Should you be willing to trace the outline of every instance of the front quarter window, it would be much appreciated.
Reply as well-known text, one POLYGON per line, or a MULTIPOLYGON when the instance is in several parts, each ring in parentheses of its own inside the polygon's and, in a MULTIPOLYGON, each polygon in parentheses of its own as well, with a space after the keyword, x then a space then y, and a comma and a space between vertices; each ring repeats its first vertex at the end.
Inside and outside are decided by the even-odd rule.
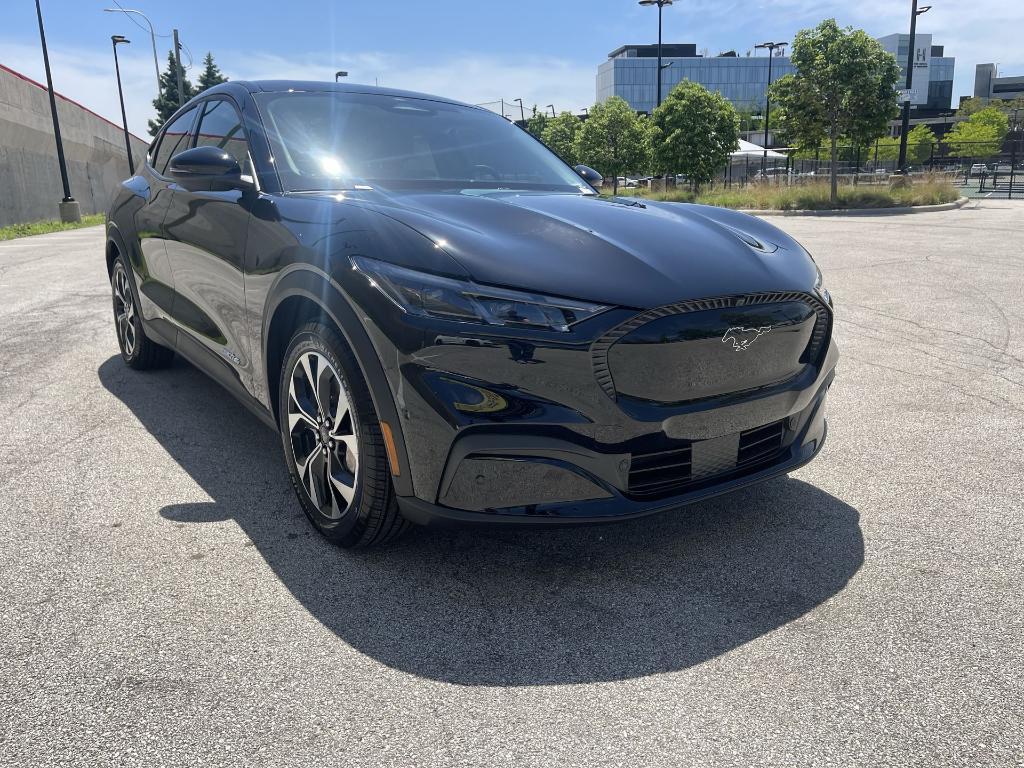
POLYGON ((196 112, 194 106, 174 120, 167 126, 161 139, 152 162, 153 167, 159 174, 164 174, 170 158, 188 148, 190 143, 190 131, 196 112))

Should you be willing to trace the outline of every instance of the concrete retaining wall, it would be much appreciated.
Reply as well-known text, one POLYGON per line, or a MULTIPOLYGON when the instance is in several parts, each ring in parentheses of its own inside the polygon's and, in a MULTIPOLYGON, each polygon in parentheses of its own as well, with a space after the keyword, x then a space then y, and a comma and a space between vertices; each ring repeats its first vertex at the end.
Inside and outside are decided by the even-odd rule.
MULTIPOLYGON (((0 64, 0 226, 30 221, 59 218, 58 204, 63 196, 47 90, 42 85, 0 64)), ((104 212, 118 183, 129 175, 122 128, 58 93, 56 100, 72 195, 80 203, 82 214, 104 212)), ((137 167, 146 152, 147 142, 132 135, 133 156, 137 167)))

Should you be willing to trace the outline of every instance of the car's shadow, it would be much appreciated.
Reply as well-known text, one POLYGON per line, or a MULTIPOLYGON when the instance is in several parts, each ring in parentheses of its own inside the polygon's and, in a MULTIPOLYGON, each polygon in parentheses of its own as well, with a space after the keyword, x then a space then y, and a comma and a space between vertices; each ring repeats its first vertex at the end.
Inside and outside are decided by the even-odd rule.
POLYGON ((196 523, 234 519, 291 593, 319 621, 352 647, 394 668, 433 679, 469 685, 528 685, 618 680, 686 668, 709 659, 792 622, 840 591, 863 562, 863 542, 856 509, 810 485, 787 477, 672 513, 618 525, 566 530, 480 532, 415 529, 408 537, 383 549, 354 553, 337 550, 314 533, 291 496, 278 437, 205 376, 181 361, 156 374, 136 374, 114 356, 99 367, 100 382, 124 404, 213 501, 166 506, 158 513, 171 520, 196 523))

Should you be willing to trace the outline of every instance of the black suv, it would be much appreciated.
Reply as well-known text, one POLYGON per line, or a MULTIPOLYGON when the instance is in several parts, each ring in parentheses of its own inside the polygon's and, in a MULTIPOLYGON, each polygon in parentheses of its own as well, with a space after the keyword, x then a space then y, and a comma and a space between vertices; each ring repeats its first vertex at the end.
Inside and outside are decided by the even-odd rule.
POLYGON ((547 524, 623 519, 672 508, 791 470, 813 458, 825 439, 824 401, 836 367, 831 299, 809 254, 784 232, 760 220, 725 209, 599 196, 599 174, 584 166, 570 167, 521 128, 486 110, 431 96, 362 86, 307 82, 232 82, 210 89, 178 110, 154 141, 140 173, 122 183, 108 212, 106 253, 118 340, 124 362, 138 369, 166 366, 176 351, 211 376, 279 432, 294 489, 308 517, 325 536, 344 547, 388 541, 412 522, 547 524))

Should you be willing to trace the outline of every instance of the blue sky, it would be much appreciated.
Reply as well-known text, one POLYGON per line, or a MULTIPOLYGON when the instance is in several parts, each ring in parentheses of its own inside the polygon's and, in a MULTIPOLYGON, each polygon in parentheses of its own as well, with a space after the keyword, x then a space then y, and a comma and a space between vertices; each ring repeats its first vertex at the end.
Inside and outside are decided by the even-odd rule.
MULTIPOLYGON (((142 9, 152 20, 159 35, 177 27, 198 68, 205 52, 211 50, 227 76, 247 79, 283 77, 330 79, 336 69, 348 69, 352 80, 432 92, 475 103, 522 97, 527 105, 554 103, 557 109, 579 109, 593 102, 595 69, 609 51, 625 43, 655 42, 657 10, 639 7, 634 0, 296 0, 248 0, 232 3, 192 0, 119 0, 124 7, 142 9)), ((122 15, 102 13, 114 0, 42 0, 56 89, 115 121, 119 117, 109 40, 110 34, 125 34, 133 44, 121 54, 130 128, 144 136, 155 84, 149 35, 122 15)), ((693 42, 713 54, 731 48, 743 53, 762 39, 790 40, 796 31, 830 16, 879 36, 907 28, 910 0, 777 0, 770 2, 715 0, 679 0, 664 11, 666 42, 693 42)), ((919 31, 931 33, 957 61, 954 97, 972 92, 974 64, 994 60, 1005 74, 1024 74, 1024 0, 976 0, 970 3, 932 0, 933 10, 919 19, 919 31)), ((41 81, 43 74, 33 0, 6 0, 0 36, 0 62, 41 81)), ((157 39, 163 68, 170 37, 157 39)))

